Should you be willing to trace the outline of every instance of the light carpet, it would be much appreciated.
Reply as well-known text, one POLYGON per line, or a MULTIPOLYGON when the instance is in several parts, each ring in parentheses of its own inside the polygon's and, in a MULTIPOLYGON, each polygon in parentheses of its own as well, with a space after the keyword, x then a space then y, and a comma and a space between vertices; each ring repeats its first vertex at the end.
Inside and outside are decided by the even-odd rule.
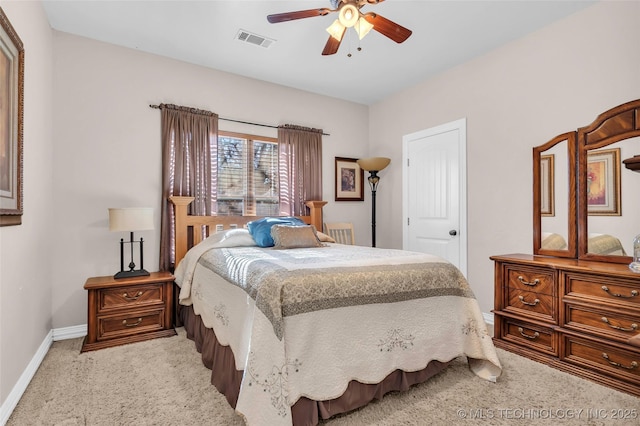
MULTIPOLYGON (((223 397, 210 383, 210 371, 204 367, 192 341, 187 338, 183 328, 177 328, 178 335, 80 354, 82 338, 54 342, 7 424, 11 426, 38 425, 243 425, 243 421, 234 412, 223 397)), ((427 382, 416 386, 404 393, 393 393, 356 411, 322 423, 330 426, 347 425, 529 425, 640 425, 640 399, 570 375, 505 351, 497 350, 505 371, 496 383, 486 382, 470 372, 465 358, 455 360, 449 368, 427 382)))

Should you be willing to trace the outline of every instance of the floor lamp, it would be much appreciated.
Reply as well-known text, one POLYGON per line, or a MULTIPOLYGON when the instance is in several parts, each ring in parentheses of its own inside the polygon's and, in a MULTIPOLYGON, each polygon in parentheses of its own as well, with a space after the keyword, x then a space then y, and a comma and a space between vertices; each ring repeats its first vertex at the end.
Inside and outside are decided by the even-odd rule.
POLYGON ((376 247, 376 194, 377 188, 380 178, 377 173, 387 167, 391 160, 389 158, 381 157, 373 157, 371 158, 360 159, 356 162, 362 169, 370 173, 368 180, 370 185, 372 196, 372 220, 371 224, 372 228, 372 247, 376 247))

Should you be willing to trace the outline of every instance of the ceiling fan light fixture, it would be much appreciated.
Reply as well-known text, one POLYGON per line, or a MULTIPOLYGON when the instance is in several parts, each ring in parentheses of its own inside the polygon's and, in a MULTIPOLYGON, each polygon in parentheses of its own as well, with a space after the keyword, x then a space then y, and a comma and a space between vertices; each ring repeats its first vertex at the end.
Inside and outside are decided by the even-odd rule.
POLYGON ((333 38, 339 42, 341 41, 346 29, 337 18, 326 30, 333 38))
POLYGON ((360 40, 362 40, 369 32, 374 26, 361 16, 354 27, 358 35, 360 40))
POLYGON ((345 27, 353 27, 357 22, 360 16, 358 8, 352 3, 348 3, 343 5, 340 9, 339 13, 338 18, 341 24, 345 27))

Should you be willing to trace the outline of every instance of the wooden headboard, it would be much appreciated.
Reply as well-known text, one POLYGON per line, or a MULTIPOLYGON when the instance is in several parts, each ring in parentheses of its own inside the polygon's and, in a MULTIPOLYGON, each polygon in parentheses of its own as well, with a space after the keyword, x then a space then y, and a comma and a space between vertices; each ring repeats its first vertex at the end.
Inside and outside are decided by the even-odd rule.
MULTIPOLYGON (((230 229, 233 224, 240 228, 249 222, 260 218, 263 216, 195 216, 187 214, 188 206, 194 199, 194 197, 172 196, 168 199, 175 205, 175 226, 176 234, 175 253, 176 257, 175 262, 176 267, 189 249, 202 241, 203 237, 203 232, 195 232, 196 230, 205 228, 204 235, 207 236, 216 232, 216 225, 222 225, 224 229, 230 229)), ((301 219, 307 223, 315 226, 318 231, 322 231, 322 208, 328 202, 324 201, 308 201, 304 204, 311 210, 309 216, 300 216, 301 219)))

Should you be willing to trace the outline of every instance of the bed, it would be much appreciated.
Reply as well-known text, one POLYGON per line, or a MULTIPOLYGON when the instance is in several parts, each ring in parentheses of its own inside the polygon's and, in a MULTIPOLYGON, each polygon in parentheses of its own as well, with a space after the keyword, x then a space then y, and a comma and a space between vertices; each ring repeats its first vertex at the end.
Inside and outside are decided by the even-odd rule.
POLYGON ((501 366, 478 305, 465 279, 456 267, 435 256, 398 250, 342 245, 329 242, 311 226, 321 230, 323 201, 309 201, 310 215, 301 218, 305 224, 278 223, 271 228, 275 247, 260 247, 252 225, 245 229, 247 217, 221 218, 188 216, 186 212, 190 197, 172 197, 176 213, 176 283, 179 287, 178 318, 202 355, 203 363, 212 370, 211 381, 248 425, 313 425, 324 419, 363 406, 391 391, 402 391, 439 373, 455 358, 466 355, 471 370, 482 379, 495 381, 501 372, 501 366), (198 236, 202 227, 216 230, 217 218, 234 228, 211 233, 205 238, 198 236), (311 230, 316 241, 308 237, 311 230))

